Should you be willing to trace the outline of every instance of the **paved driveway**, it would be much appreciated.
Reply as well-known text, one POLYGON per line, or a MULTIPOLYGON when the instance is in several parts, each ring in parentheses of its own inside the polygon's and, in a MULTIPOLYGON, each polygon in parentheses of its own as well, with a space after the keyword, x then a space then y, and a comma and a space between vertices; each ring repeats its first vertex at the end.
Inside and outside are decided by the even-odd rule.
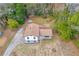
POLYGON ((9 56, 14 48, 18 45, 16 44, 22 43, 23 42, 22 38, 23 40, 23 28, 22 28, 19 30, 18 31, 14 37, 12 41, 9 45, 4 54, 4 56, 9 56))

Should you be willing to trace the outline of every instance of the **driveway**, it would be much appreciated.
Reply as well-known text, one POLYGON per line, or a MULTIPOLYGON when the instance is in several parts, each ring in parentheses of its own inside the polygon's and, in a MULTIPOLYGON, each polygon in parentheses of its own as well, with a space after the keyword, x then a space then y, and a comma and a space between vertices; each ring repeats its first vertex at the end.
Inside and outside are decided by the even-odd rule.
POLYGON ((10 43, 3 56, 9 56, 14 48, 19 44, 23 42, 22 38, 23 40, 23 28, 19 29, 21 30, 18 30, 11 43, 10 43))

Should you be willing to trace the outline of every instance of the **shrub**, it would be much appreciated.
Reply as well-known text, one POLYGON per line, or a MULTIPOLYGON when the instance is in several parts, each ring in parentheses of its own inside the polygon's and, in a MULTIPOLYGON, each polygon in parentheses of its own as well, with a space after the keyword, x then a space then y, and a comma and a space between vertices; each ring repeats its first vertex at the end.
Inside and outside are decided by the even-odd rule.
POLYGON ((19 24, 18 23, 16 20, 12 19, 8 19, 7 24, 8 24, 8 28, 13 29, 17 28, 19 24))
POLYGON ((68 26, 67 22, 63 21, 59 22, 61 21, 58 21, 55 26, 56 31, 60 34, 60 37, 65 40, 68 40, 72 38, 73 36, 73 31, 70 26, 68 26))

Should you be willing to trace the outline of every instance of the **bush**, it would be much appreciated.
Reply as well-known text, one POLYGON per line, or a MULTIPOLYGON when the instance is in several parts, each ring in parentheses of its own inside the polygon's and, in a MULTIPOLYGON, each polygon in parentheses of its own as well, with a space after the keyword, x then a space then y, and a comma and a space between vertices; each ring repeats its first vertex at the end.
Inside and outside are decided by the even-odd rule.
POLYGON ((59 22, 61 21, 58 21, 55 26, 56 31, 60 34, 60 37, 65 40, 68 40, 72 38, 73 36, 73 31, 70 26, 68 26, 67 22, 63 21, 59 22))
POLYGON ((17 28, 19 25, 17 21, 13 19, 8 19, 7 24, 8 24, 8 28, 13 29, 17 28))
POLYGON ((24 19, 20 19, 19 21, 18 19, 18 23, 21 25, 24 24, 24 19))

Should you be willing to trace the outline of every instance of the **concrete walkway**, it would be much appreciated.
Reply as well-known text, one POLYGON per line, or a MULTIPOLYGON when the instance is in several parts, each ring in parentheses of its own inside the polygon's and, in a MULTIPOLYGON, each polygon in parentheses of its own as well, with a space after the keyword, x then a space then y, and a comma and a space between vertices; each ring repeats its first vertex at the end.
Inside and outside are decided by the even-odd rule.
POLYGON ((23 28, 21 28, 16 34, 13 39, 11 43, 10 43, 3 56, 10 56, 10 55, 12 51, 16 46, 17 44, 22 43, 23 39, 22 41, 23 37, 23 28))

